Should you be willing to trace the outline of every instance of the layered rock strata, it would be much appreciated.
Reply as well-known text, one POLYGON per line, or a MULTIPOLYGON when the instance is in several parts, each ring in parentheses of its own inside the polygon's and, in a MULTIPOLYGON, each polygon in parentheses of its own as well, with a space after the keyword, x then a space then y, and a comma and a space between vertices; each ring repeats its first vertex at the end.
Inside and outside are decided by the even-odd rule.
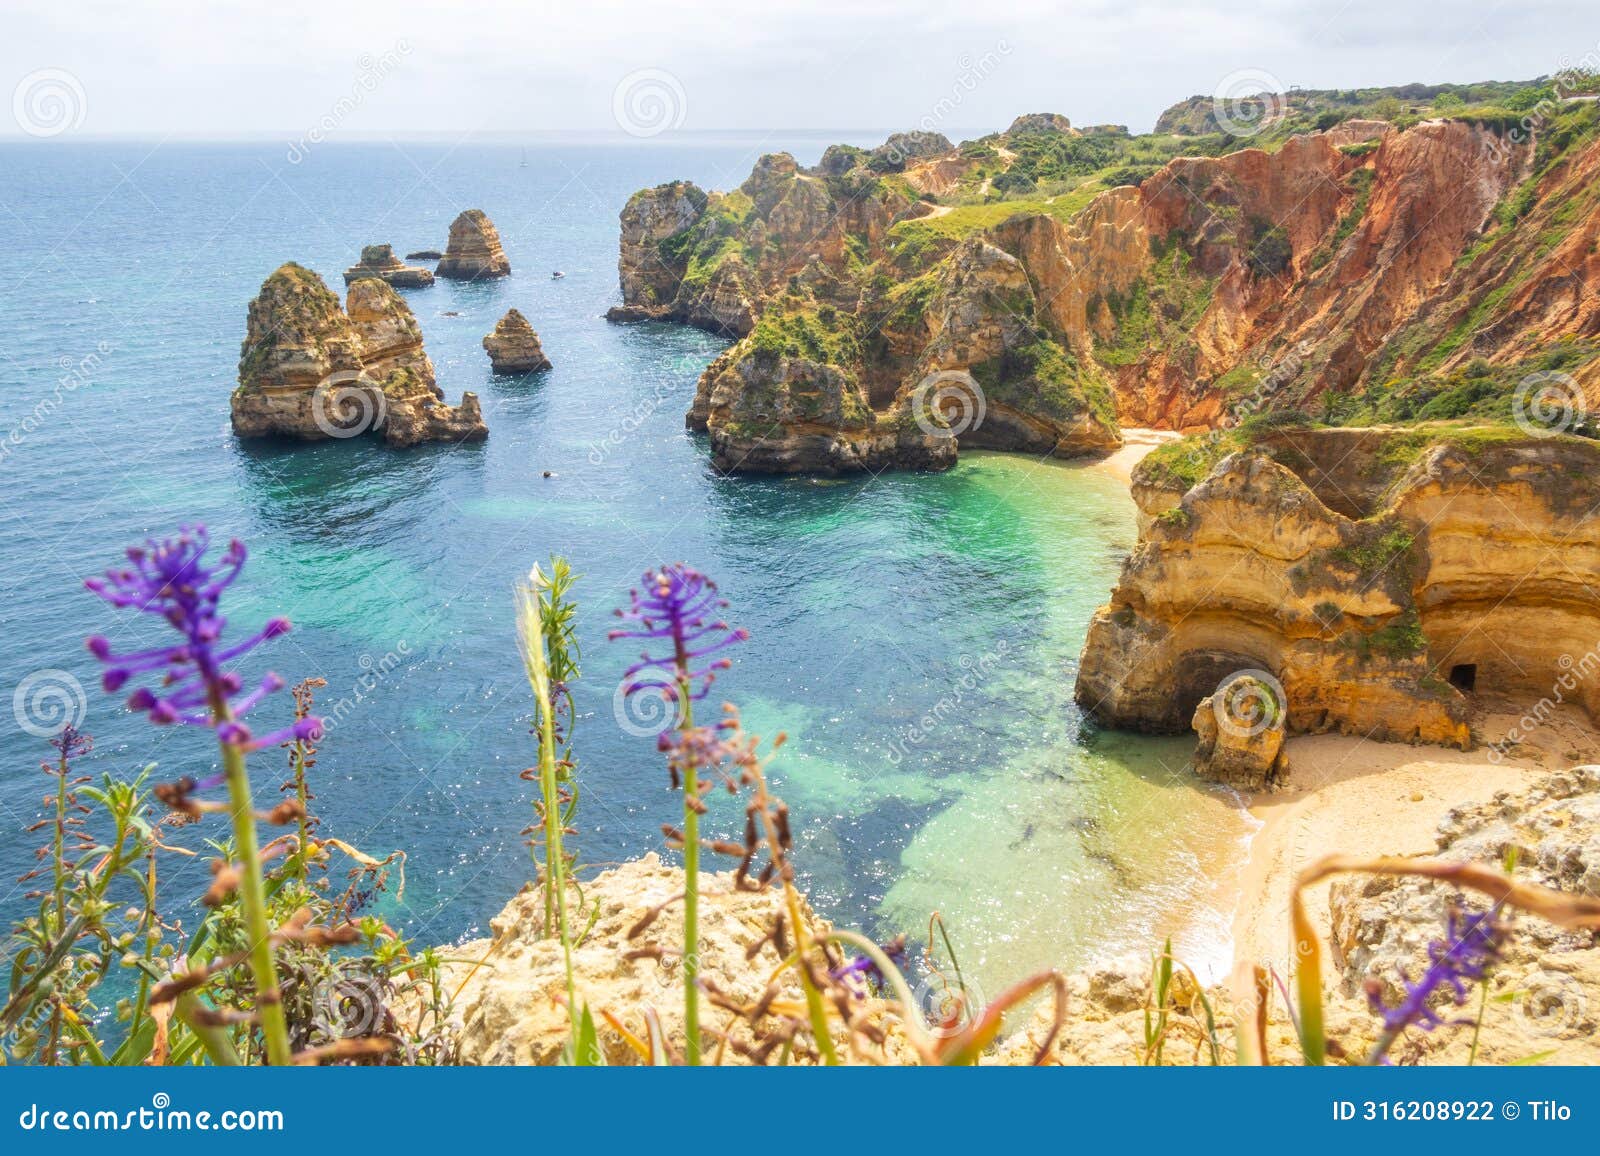
POLYGON ((959 445, 1061 454, 1097 452, 1118 442, 1118 423, 1188 431, 1230 427, 1249 414, 1277 408, 1394 420, 1511 415, 1519 383, 1535 372, 1556 375, 1566 410, 1592 414, 1600 403, 1600 142, 1594 109, 1570 107, 1532 136, 1501 118, 1443 116, 1408 125, 1359 116, 1261 148, 1174 159, 1146 174, 1109 168, 1097 178, 1113 186, 1070 209, 1061 197, 1022 202, 1008 219, 999 189, 1023 159, 1056 149, 1120 148, 1110 133, 1081 134, 1050 113, 1022 116, 1009 132, 942 152, 923 138, 871 151, 835 145, 809 170, 784 153, 762 158, 739 190, 710 194, 685 181, 639 191, 623 210, 619 267, 623 299, 612 319, 677 321, 743 339, 703 383, 689 423, 710 432, 714 458, 726 468, 926 467, 927 454, 904 455, 884 434, 906 421, 901 402, 930 371, 960 371, 975 379, 991 416, 954 436, 959 445), (867 422, 852 404, 814 413, 767 403, 818 372, 791 364, 797 357, 853 383, 874 419, 867 422), (759 395, 742 407, 729 392, 741 387, 759 395), (776 332, 757 333, 770 312, 776 332))
POLYGON ((481 209, 470 209, 461 213, 450 226, 447 248, 435 269, 437 277, 468 281, 499 278, 510 274, 510 264, 502 248, 498 233, 493 223, 481 209))
POLYGON ((360 262, 345 271, 344 280, 347 285, 361 278, 376 278, 399 288, 427 287, 434 283, 435 275, 431 270, 414 266, 408 266, 394 255, 391 244, 378 244, 363 247, 360 262))
POLYGON ((429 441, 455 442, 481 439, 488 435, 475 394, 465 393, 460 407, 445 406, 414 315, 391 286, 376 278, 358 278, 349 286, 347 310, 314 272, 290 262, 273 273, 249 307, 246 338, 242 346, 238 381, 230 402, 232 429, 241 438, 277 436, 311 440, 378 434, 391 445, 407 446, 429 441))
POLYGON ((551 369, 551 363, 543 350, 538 335, 526 318, 513 307, 497 323, 493 332, 485 336, 482 343, 490 358, 493 371, 497 374, 517 375, 551 369))
POLYGON ((1154 452, 1134 471, 1133 494, 1141 512, 1140 543, 1125 563, 1110 603, 1094 615, 1074 689, 1078 703, 1106 726, 1175 734, 1190 727, 1198 703, 1241 670, 1273 684, 1288 734, 1338 731, 1376 738, 1470 746, 1472 704, 1485 694, 1531 705, 1547 700, 1575 702, 1600 719, 1600 680, 1572 673, 1600 666, 1600 600, 1591 577, 1600 570, 1600 443, 1567 436, 1535 437, 1504 428, 1425 427, 1409 429, 1279 429, 1249 438, 1189 439, 1154 452))

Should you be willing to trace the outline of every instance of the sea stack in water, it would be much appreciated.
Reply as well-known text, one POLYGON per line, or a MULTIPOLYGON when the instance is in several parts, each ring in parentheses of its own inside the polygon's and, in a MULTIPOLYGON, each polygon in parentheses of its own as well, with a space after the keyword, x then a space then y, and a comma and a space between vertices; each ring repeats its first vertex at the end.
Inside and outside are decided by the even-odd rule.
POLYGON ((491 334, 485 336, 482 343, 490 358, 493 371, 497 374, 525 374, 551 368, 551 363, 542 348, 538 335, 529 322, 517 309, 512 308, 502 317, 491 334))
POLYGON ((510 275, 510 264, 503 251, 494 225, 482 210, 470 209, 461 213, 451 225, 447 249, 436 269, 437 276, 459 280, 474 280, 494 278, 510 275))
POLYGON ((459 408, 443 404, 415 317, 392 287, 377 278, 359 278, 349 287, 348 312, 316 274, 292 262, 273 272, 249 307, 246 338, 241 349, 239 384, 231 398, 232 427, 240 438, 278 436, 314 440, 378 433, 391 445, 478 440, 488 435, 475 395, 466 393, 459 408))
POLYGON ((428 269, 405 265, 394 253, 390 244, 376 244, 363 247, 360 262, 345 271, 344 280, 347 285, 364 278, 375 278, 397 287, 409 288, 431 286, 435 279, 434 273, 428 269))

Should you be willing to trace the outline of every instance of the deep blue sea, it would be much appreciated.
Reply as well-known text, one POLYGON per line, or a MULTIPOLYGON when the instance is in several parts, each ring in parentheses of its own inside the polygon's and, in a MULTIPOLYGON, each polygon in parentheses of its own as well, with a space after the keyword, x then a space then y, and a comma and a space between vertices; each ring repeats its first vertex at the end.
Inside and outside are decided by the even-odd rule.
MULTIPOLYGON (((750 634, 715 693, 740 704, 752 730, 791 736, 773 776, 798 821, 800 866, 814 905, 838 924, 919 939, 940 911, 971 975, 996 986, 1036 967, 1149 947, 1169 930, 1202 966, 1224 952, 1229 884, 1248 824, 1230 798, 1203 790, 1182 772, 1189 743, 1086 732, 1070 693, 1086 624, 1134 540, 1133 509, 1122 484, 1096 469, 1001 455, 967 455, 951 473, 835 480, 719 478, 682 420, 700 371, 724 343, 691 329, 609 325, 601 316, 617 299, 617 213, 632 190, 682 176, 719 189, 739 184, 760 152, 788 149, 811 164, 829 140, 780 136, 673 144, 323 144, 292 165, 282 144, 74 143, 0 146, 0 482, 0 698, 59 684, 97 743, 89 770, 127 774, 154 760, 162 779, 206 770, 216 755, 204 731, 154 729, 100 691, 83 636, 106 632, 124 649, 155 636, 84 592, 83 580, 117 561, 125 545, 197 520, 249 544, 252 558, 229 604, 235 632, 284 613, 296 631, 252 657, 250 669, 327 679, 321 709, 337 715, 314 775, 324 830, 374 854, 407 851, 405 895, 385 898, 388 916, 424 942, 446 943, 480 930, 531 874, 519 831, 531 821, 531 698, 516 650, 510 587, 535 562, 563 553, 582 577, 578 853, 594 867, 655 849, 676 805, 651 740, 627 733, 612 709, 620 673, 635 651, 604 641, 611 613, 647 566, 685 559, 715 577, 750 634), (337 291, 364 243, 443 249, 450 220, 475 206, 495 220, 514 271, 505 281, 407 291, 448 398, 477 391, 491 432, 485 445, 398 451, 361 439, 313 445, 239 444, 228 431, 228 408, 249 301, 276 266, 291 258, 317 271, 337 291), (556 368, 535 378, 493 378, 479 341, 512 305, 533 321, 556 368)), ((31 863, 47 746, 2 709, 7 772, 0 779, 0 915, 25 910, 11 879, 31 863)), ((198 860, 164 873, 169 909, 203 888, 198 860)), ((269 793, 283 777, 276 754, 255 755, 257 792, 269 793)), ((289 715, 288 694, 260 709, 259 724, 289 715)), ((712 824, 742 825, 728 808, 712 824)))

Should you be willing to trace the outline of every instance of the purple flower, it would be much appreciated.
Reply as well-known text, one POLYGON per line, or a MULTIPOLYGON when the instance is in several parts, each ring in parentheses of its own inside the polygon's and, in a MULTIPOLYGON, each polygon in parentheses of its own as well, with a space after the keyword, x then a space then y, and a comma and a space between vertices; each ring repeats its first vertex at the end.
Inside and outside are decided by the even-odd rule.
POLYGON ((733 628, 714 614, 727 606, 711 579, 679 562, 643 574, 642 589, 630 591, 631 608, 616 610, 617 616, 634 624, 631 628, 611 631, 608 639, 630 638, 671 640, 672 652, 653 657, 647 650, 624 674, 624 695, 653 689, 669 701, 676 702, 682 689, 691 700, 705 698, 717 672, 731 665, 726 658, 705 662, 707 657, 750 636, 744 628, 733 628))
POLYGON ((108 693, 115 693, 137 676, 163 672, 153 688, 136 688, 126 701, 130 709, 144 712, 155 725, 177 724, 214 727, 220 741, 249 751, 318 735, 321 720, 309 718, 257 738, 241 720, 264 698, 284 686, 283 680, 270 672, 247 694, 238 675, 224 668, 268 640, 285 634, 290 628, 286 619, 273 618, 257 633, 229 647, 221 643, 226 620, 219 611, 220 596, 237 577, 247 557, 244 545, 235 539, 215 564, 204 561, 210 538, 204 526, 181 527, 178 536, 129 548, 129 568, 108 570, 104 578, 87 580, 85 586, 112 605, 162 616, 182 637, 181 643, 116 656, 104 636, 89 637, 87 647, 105 666, 101 682, 108 693))
POLYGON ((1369 982, 1367 992, 1372 1011, 1382 1019, 1387 1033, 1394 1035, 1412 1025, 1430 1031, 1447 1023, 1433 1005, 1437 993, 1448 990, 1453 1006, 1461 1006, 1469 996, 1470 985, 1483 979, 1500 958, 1507 926, 1495 919, 1493 910, 1470 916, 1454 906, 1447 912, 1446 939, 1434 941, 1429 948, 1430 967, 1419 980, 1412 982, 1401 977, 1405 995, 1397 1006, 1389 1007, 1382 1001, 1380 985, 1374 980, 1369 982))
MULTIPOLYGON (((873 988, 880 990, 885 986, 886 978, 878 965, 872 957, 862 954, 844 965, 829 972, 830 977, 837 981, 856 980, 869 982, 873 988)), ((889 961, 897 967, 904 968, 906 955, 906 942, 903 934, 884 944, 880 944, 880 948, 889 961)))

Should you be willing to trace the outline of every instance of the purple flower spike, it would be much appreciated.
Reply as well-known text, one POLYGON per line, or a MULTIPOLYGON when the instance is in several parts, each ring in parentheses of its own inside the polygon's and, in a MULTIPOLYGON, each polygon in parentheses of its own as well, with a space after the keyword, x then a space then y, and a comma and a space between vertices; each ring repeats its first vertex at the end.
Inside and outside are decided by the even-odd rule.
POLYGON ((1492 910, 1471 916, 1453 907, 1447 914, 1446 939, 1434 941, 1429 948, 1430 967, 1418 981, 1401 980, 1405 994, 1397 1006, 1389 1007, 1382 1001, 1380 986, 1376 981, 1369 982, 1367 993, 1370 1007, 1382 1020, 1388 1033, 1395 1034, 1412 1025, 1430 1031, 1451 1022, 1444 1019, 1434 1005, 1437 992, 1448 992, 1452 1006, 1460 1006, 1467 1001, 1471 985, 1483 979, 1500 958, 1507 926, 1496 920, 1492 910))
POLYGON ((162 672, 154 687, 138 687, 127 699, 128 708, 144 713, 155 726, 176 724, 214 727, 220 741, 249 751, 320 733, 320 721, 312 718, 256 739, 241 720, 263 699, 283 687, 283 680, 271 673, 246 695, 239 675, 223 668, 262 644, 289 631, 288 621, 274 617, 259 632, 229 647, 220 644, 227 620, 220 613, 220 596, 237 577, 248 555, 243 544, 234 539, 217 562, 205 562, 210 537, 203 526, 181 528, 177 536, 128 549, 129 567, 108 570, 104 578, 88 580, 84 585, 110 604, 162 616, 183 638, 178 644, 116 656, 103 635, 87 639, 88 650, 106 666, 101 683, 114 694, 136 676, 162 672))
POLYGON ((727 658, 704 661, 711 655, 749 637, 748 630, 732 627, 714 615, 728 605, 719 596, 714 581, 680 562, 643 574, 642 590, 630 591, 631 607, 614 612, 633 626, 609 632, 608 639, 629 638, 671 640, 672 653, 654 657, 647 651, 624 674, 624 694, 653 690, 674 702, 683 686, 691 700, 705 698, 718 671, 731 666, 727 658))

